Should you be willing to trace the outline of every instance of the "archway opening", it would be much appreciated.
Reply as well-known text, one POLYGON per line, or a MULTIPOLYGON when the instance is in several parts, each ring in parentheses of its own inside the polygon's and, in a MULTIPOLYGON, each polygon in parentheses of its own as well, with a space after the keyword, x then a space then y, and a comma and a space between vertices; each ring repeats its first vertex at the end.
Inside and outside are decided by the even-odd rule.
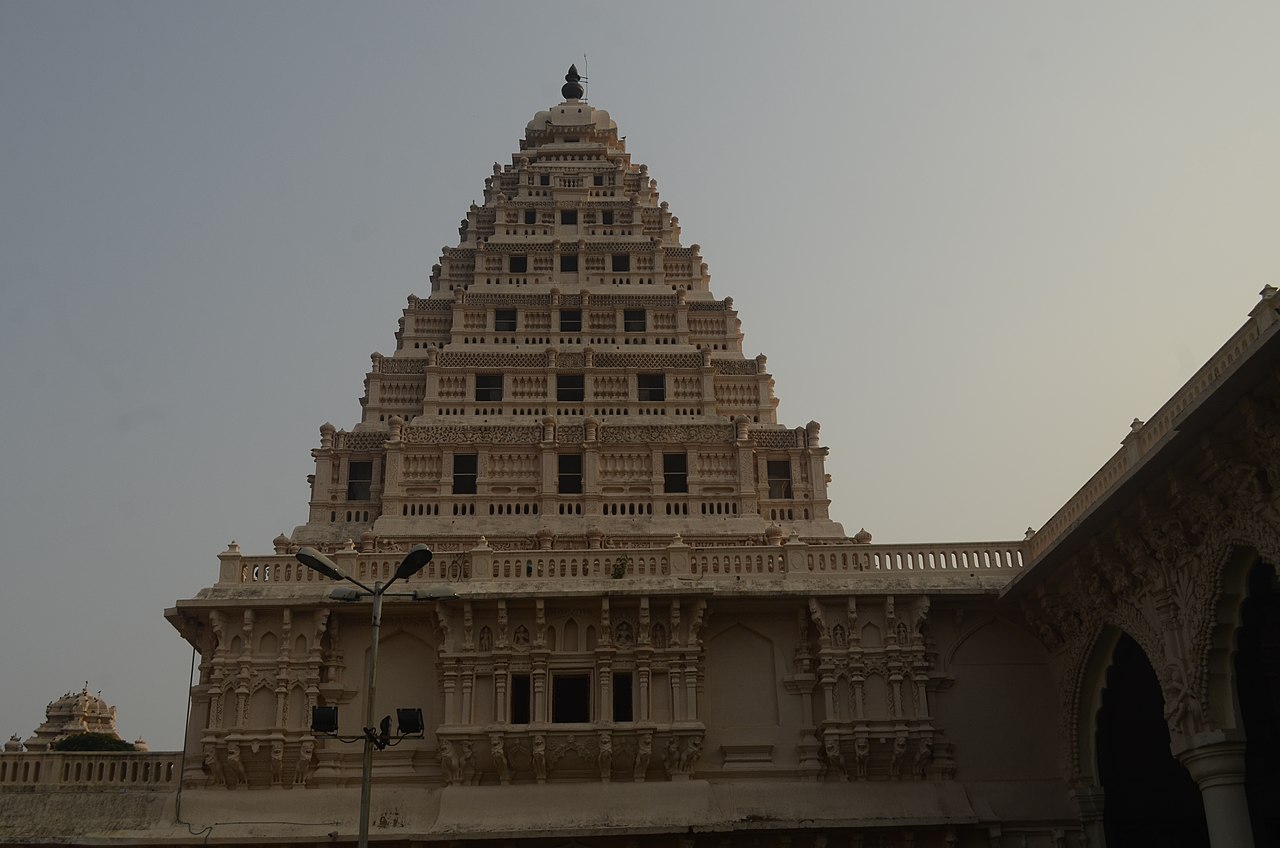
POLYGON ((1127 635, 1119 639, 1113 652, 1097 719, 1096 742, 1098 774, 1105 793, 1104 822, 1107 848, 1162 846, 1166 848, 1206 848, 1210 843, 1199 789, 1186 770, 1171 754, 1169 732, 1163 717, 1163 696, 1155 673, 1139 645, 1127 635))
POLYGON ((1235 659, 1236 688, 1241 720, 1246 740, 1246 787, 1255 846, 1280 844, 1280 593, 1276 586, 1276 570, 1268 564, 1259 563, 1249 572, 1247 596, 1242 606, 1235 659))

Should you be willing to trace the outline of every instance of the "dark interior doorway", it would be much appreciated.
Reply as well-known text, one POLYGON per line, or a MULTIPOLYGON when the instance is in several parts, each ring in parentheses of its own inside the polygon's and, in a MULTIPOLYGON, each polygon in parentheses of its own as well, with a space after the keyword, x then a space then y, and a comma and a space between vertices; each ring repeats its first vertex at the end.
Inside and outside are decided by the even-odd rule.
POLYGON ((1276 589, 1276 571, 1271 565, 1259 564, 1249 573, 1247 597, 1243 605, 1235 659, 1237 695, 1246 739, 1246 789, 1256 847, 1280 845, 1280 593, 1276 589))
POLYGON ((1104 824, 1107 848, 1146 848, 1157 845, 1166 848, 1208 848, 1209 842, 1200 791, 1185 768, 1171 755, 1168 729, 1163 716, 1163 699, 1157 678, 1141 647, 1130 637, 1122 636, 1115 648, 1107 675, 1096 730, 1098 769, 1105 795, 1104 824))

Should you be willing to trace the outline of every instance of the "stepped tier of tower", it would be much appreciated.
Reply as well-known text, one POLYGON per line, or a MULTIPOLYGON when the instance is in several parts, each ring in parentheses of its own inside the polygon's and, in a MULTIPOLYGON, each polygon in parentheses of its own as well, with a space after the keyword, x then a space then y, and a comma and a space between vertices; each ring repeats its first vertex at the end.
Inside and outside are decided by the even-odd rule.
POLYGON ((360 423, 348 432, 322 426, 308 522, 295 530, 291 543, 338 547, 351 538, 367 550, 411 541, 486 540, 498 546, 574 547, 651 544, 680 537, 694 544, 751 544, 782 536, 842 539, 844 530, 831 520, 818 423, 788 430, 776 421, 776 400, 765 357, 744 358, 740 323, 731 298, 715 299, 699 245, 682 245, 679 222, 660 198, 646 166, 634 164, 608 113, 571 96, 529 122, 518 153, 486 179, 483 205, 471 205, 456 246, 446 247, 432 272, 430 297, 409 296, 391 356, 373 354, 360 423))

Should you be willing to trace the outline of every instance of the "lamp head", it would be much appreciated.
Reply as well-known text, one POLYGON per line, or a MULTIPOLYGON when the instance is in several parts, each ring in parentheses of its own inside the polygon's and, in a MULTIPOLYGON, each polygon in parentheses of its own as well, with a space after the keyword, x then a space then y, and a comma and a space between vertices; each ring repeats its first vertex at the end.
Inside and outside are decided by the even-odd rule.
POLYGON ((348 578, 339 566, 329 558, 312 547, 302 547, 295 554, 296 559, 302 564, 308 568, 334 580, 344 580, 348 578))
POLYGON ((413 545, 397 568, 393 579, 407 579, 422 570, 432 559, 433 555, 431 550, 424 544, 413 545))
POLYGON ((424 600, 441 601, 446 601, 457 600, 459 597, 452 586, 441 584, 413 590, 414 599, 420 601, 424 600))
POLYGON ((358 600, 366 595, 362 590, 348 586, 339 585, 334 587, 329 593, 329 597, 334 600, 345 601, 349 602, 358 600))

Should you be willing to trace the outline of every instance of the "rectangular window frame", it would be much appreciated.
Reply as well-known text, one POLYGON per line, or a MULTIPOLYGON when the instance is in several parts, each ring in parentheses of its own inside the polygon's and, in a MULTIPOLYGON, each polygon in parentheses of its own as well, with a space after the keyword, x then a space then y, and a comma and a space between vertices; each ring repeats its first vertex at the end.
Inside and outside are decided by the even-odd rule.
POLYGON ((478 453, 460 454, 455 453, 452 458, 452 473, 453 483, 452 490, 454 495, 472 495, 477 494, 478 466, 478 453))
POLYGON ((474 396, 476 402, 488 403, 499 402, 503 401, 504 387, 504 376, 500 374, 476 374, 474 396))
POLYGON ((688 455, 684 452, 677 453, 663 453, 664 493, 669 494, 683 494, 688 493, 688 455))
POLYGON ((591 722, 593 713, 593 698, 592 673, 588 670, 551 671, 551 693, 550 706, 551 724, 582 724, 591 722))
POLYGON ((558 402, 583 402, 585 398, 585 374, 556 374, 556 389, 558 402))
POLYGON ((561 309, 559 313, 559 324, 560 332, 566 332, 577 333, 582 331, 582 311, 577 309, 561 309))
POLYGON ((637 377, 637 400, 641 402, 665 402, 665 373, 639 373, 637 377))
POLYGON ((527 725, 532 723, 532 696, 531 675, 527 673, 514 673, 510 675, 509 696, 509 723, 515 725, 527 725))
POLYGON ((615 273, 629 273, 631 269, 630 264, 631 257, 630 254, 612 254, 611 258, 612 270, 615 273))
POLYGON ((561 209, 559 212, 560 224, 566 226, 576 226, 578 223, 578 210, 574 209, 561 209))
POLYGON ((645 332, 647 329, 647 312, 643 309, 625 309, 623 313, 623 328, 625 332, 645 332))
POLYGON ((560 256, 560 271, 564 273, 576 273, 578 270, 578 257, 577 253, 562 253, 560 256))
POLYGON ((557 492, 561 495, 583 495, 583 477, 584 459, 582 453, 560 453, 557 459, 557 492))
POLYGON ((528 255, 519 254, 509 256, 509 273, 519 273, 523 274, 528 272, 528 255))
POLYGON ((369 460, 356 460, 348 462, 347 501, 369 501, 373 499, 371 493, 373 474, 373 462, 369 460))
POLYGON ((766 461, 766 478, 769 499, 778 500, 790 500, 794 497, 791 474, 791 459, 771 459, 766 461))
POLYGON ((614 671, 612 674, 611 689, 613 712, 613 722, 618 723, 630 723, 635 721, 635 698, 634 671, 614 671))
POLYGON ((495 332, 515 332, 517 329, 517 309, 496 309, 494 315, 494 328, 495 332))

